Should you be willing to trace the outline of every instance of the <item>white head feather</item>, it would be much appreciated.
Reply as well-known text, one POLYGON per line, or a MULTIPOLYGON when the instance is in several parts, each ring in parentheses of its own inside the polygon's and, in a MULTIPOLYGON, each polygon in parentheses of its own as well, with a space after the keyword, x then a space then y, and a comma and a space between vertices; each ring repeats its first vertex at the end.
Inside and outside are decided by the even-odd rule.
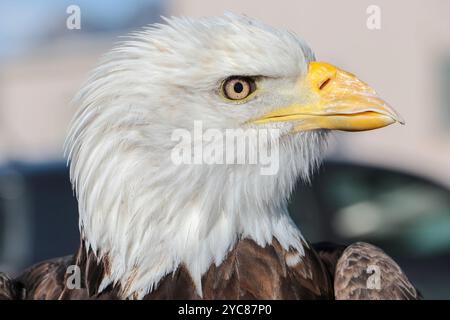
POLYGON ((244 128, 246 121, 261 115, 285 102, 273 89, 294 86, 297 78, 305 74, 313 55, 310 49, 292 33, 272 28, 247 17, 227 15, 223 17, 195 20, 180 18, 166 19, 167 25, 158 24, 131 35, 129 40, 119 45, 106 55, 75 99, 78 108, 66 144, 70 161, 71 177, 79 202, 80 228, 86 243, 99 257, 109 255, 112 273, 102 281, 101 290, 111 283, 121 284, 124 298, 134 295, 141 297, 155 288, 162 277, 184 264, 190 273, 201 296, 201 277, 212 264, 219 265, 239 238, 250 238, 263 247, 276 238, 285 249, 292 247, 302 254, 302 236, 288 215, 287 200, 298 177, 306 178, 318 162, 325 139, 324 131, 303 132, 292 135, 282 134, 291 129, 289 122, 280 125, 278 175, 261 175, 258 165, 174 165, 170 156, 176 142, 171 140, 172 132, 179 127, 192 131, 194 120, 200 120, 205 128, 244 128), (229 104, 218 95, 218 86, 222 80, 233 75, 251 75, 265 77, 260 86, 265 89, 257 98, 242 104, 229 104))

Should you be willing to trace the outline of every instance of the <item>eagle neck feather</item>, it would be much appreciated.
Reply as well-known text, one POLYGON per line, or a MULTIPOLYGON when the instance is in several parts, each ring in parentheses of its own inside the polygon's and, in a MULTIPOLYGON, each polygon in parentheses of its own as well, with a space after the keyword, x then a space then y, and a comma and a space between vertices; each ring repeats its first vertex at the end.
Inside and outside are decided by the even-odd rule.
MULTIPOLYGON (((80 219, 80 226, 86 249, 96 253, 99 260, 107 256, 110 271, 105 275, 98 289, 99 293, 110 285, 120 285, 123 298, 141 298, 156 289, 160 280, 166 275, 175 271, 182 265, 187 269, 195 284, 198 294, 202 296, 202 276, 212 264, 219 266, 240 239, 251 239, 262 247, 270 245, 275 238, 285 250, 293 249, 303 256, 302 235, 288 214, 286 197, 292 192, 297 175, 307 179, 310 170, 309 166, 299 165, 300 155, 317 154, 314 150, 299 153, 299 144, 288 140, 281 145, 280 165, 281 170, 277 176, 261 176, 257 168, 242 166, 191 166, 172 167, 167 159, 164 166, 155 166, 150 158, 136 159, 139 152, 120 147, 101 161, 86 162, 81 157, 82 151, 77 152, 72 159, 72 174, 80 188, 78 192, 80 219), (77 164, 84 164, 83 168, 88 170, 82 170, 77 164)), ((104 148, 110 145, 107 141, 92 149, 104 148)), ((297 139, 307 139, 299 135, 297 139)))

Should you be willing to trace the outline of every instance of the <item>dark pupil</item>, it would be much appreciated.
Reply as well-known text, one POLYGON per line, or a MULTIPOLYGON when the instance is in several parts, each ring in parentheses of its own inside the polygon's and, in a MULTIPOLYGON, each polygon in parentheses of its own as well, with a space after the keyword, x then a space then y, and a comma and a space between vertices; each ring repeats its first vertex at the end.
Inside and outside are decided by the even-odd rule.
POLYGON ((234 90, 236 93, 240 93, 242 92, 244 88, 242 83, 240 82, 236 82, 234 85, 234 90))

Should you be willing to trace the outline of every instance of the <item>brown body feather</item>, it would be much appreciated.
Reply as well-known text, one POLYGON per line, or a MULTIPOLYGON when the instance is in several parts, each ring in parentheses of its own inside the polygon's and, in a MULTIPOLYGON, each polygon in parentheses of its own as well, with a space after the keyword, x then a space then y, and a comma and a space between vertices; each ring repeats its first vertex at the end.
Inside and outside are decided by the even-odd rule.
MULTIPOLYGON (((250 240, 240 240, 220 266, 212 265, 202 278, 203 298, 198 295, 193 282, 187 270, 182 266, 172 273, 165 276, 154 291, 144 297, 144 299, 325 299, 400 299, 418 299, 419 295, 395 262, 378 248, 364 243, 358 243, 347 247, 328 244, 319 244, 314 247, 305 245, 305 255, 299 263, 287 265, 287 257, 297 253, 285 251, 275 239, 270 246, 263 248, 250 240), (367 288, 367 280, 370 275, 367 271, 368 265, 379 265, 381 272, 381 290, 367 288)), ((122 290, 119 286, 109 286, 99 294, 98 287, 104 275, 109 273, 109 263, 107 258, 98 261, 94 254, 81 246, 77 255, 45 262, 36 265, 25 271, 23 275, 14 281, 0 276, 0 299, 120 299, 122 290), (66 272, 69 265, 77 265, 81 272, 81 289, 70 289, 66 284, 71 273, 66 272)))
POLYGON ((386 299, 395 300, 414 300, 423 298, 410 282, 397 263, 379 248, 367 243, 358 242, 345 249, 337 262, 334 283, 336 299, 343 300, 382 300, 386 299), (379 278, 378 285, 377 285, 375 278, 379 278), (371 281, 370 277, 374 280, 371 281))

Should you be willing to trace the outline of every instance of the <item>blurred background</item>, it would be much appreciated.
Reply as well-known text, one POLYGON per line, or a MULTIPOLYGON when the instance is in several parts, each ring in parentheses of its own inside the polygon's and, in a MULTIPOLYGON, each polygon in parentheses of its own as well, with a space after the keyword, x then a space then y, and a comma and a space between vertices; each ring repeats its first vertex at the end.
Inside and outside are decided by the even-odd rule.
POLYGON ((355 134, 336 133, 331 140, 326 161, 310 185, 299 185, 293 197, 291 212, 307 238, 313 241, 333 241, 346 244, 356 241, 367 241, 378 245, 395 258, 427 299, 450 299, 450 2, 446 0, 407 0, 275 1, 247 0, 210 1, 198 0, 61 1, 1 0, 0 5, 0 270, 16 274, 33 262, 75 252, 79 243, 77 209, 62 152, 62 147, 68 124, 74 112, 68 103, 101 55, 117 41, 119 36, 147 24, 161 21, 160 15, 182 15, 196 17, 222 14, 227 11, 249 15, 275 26, 290 29, 305 39, 315 51, 318 60, 327 61, 356 74, 371 85, 404 116, 407 126, 396 125, 380 130, 355 134), (78 5, 81 15, 81 28, 70 30, 66 25, 69 5, 78 5), (369 5, 376 5, 380 10, 380 28, 373 30, 367 27, 369 5))

